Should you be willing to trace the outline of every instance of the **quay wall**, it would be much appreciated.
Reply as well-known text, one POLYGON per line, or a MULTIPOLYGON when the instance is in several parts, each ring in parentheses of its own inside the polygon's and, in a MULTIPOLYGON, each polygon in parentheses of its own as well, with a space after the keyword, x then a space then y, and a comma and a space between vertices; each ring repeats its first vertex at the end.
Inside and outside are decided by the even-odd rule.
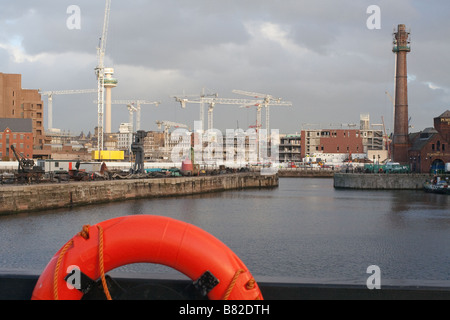
POLYGON ((239 173, 213 176, 187 177, 175 177, 156 179, 116 180, 84 182, 70 182, 64 183, 4 186, 0 186, 0 214, 9 214, 28 211, 35 211, 62 208, 132 199, 178 196, 217 192, 227 190, 251 188, 270 188, 278 186, 278 175, 269 176, 256 173, 239 173))
POLYGON ((335 172, 336 171, 330 170, 319 169, 315 170, 313 169, 293 168, 283 169, 279 169, 278 172, 279 177, 281 177, 288 178, 286 177, 295 178, 332 178, 335 172))
POLYGON ((431 180, 434 175, 426 174, 374 174, 352 173, 336 173, 334 176, 334 187, 338 189, 361 189, 384 190, 419 190, 423 189, 423 185, 426 180, 431 180))

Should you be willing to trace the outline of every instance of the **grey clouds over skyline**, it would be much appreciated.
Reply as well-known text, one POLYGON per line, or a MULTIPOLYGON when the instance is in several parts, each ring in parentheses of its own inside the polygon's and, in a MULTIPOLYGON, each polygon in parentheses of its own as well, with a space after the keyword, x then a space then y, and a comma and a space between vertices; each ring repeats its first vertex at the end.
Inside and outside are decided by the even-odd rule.
MULTIPOLYGON (((409 108, 413 130, 421 130, 432 125, 432 119, 448 109, 450 84, 447 58, 450 47, 450 3, 446 1, 401 0, 397 1, 314 1, 288 0, 276 1, 236 0, 218 1, 211 0, 125 1, 112 0, 106 66, 114 68, 119 84, 113 91, 113 99, 143 99, 162 102, 161 107, 143 106, 142 129, 157 130, 155 120, 168 120, 184 123, 191 127, 199 117, 198 104, 189 104, 185 110, 171 97, 177 94, 199 94, 203 88, 224 98, 244 98, 232 93, 233 89, 265 93, 293 102, 293 108, 271 108, 271 127, 279 129, 282 134, 299 132, 303 124, 358 123, 360 114, 371 114, 371 123, 380 123, 383 115, 388 130, 392 129, 392 105, 384 91, 394 93, 394 55, 392 51, 392 32, 399 23, 411 29, 412 51, 408 56, 409 90, 409 108), (366 11, 371 4, 381 8, 381 30, 369 30, 365 24, 370 16, 366 11)), ((0 72, 22 74, 23 87, 45 91, 96 88, 94 69, 97 64, 96 48, 101 35, 105 4, 103 0, 21 1, 0 1, 0 72), (70 30, 67 26, 67 7, 77 5, 81 11, 80 29, 70 30)), ((77 133, 93 131, 97 123, 96 95, 58 96, 54 97, 53 126, 77 133)), ((214 112, 215 127, 222 130, 239 126, 245 129, 256 122, 256 109, 241 109, 237 106, 218 105, 214 112)), ((126 106, 113 106, 113 131, 118 130, 119 123, 129 121, 126 106)))

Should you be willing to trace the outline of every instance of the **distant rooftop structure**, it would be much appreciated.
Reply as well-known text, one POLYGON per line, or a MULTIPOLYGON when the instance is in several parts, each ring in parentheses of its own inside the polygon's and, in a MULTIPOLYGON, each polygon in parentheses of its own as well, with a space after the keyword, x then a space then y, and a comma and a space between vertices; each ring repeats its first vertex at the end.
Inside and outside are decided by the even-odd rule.
POLYGON ((446 111, 437 118, 450 118, 450 110, 448 110, 446 111))
POLYGON ((33 130, 32 123, 32 119, 26 119, 4 118, 0 118, 0 132, 1 132, 5 131, 8 127, 11 131, 16 132, 30 132, 30 134, 33 130))
POLYGON ((306 124, 302 124, 302 130, 315 130, 334 129, 354 129, 358 127, 357 123, 353 124, 341 123, 340 124, 336 123, 332 123, 326 124, 325 123, 319 124, 310 124, 304 123, 306 124))
POLYGON ((375 129, 372 127, 380 127, 380 124, 370 124, 370 114, 360 114, 360 124, 354 123, 319 123, 321 124, 303 123, 302 126, 302 131, 313 130, 341 130, 339 129, 352 130, 354 129, 359 130, 379 130, 379 128, 375 129))

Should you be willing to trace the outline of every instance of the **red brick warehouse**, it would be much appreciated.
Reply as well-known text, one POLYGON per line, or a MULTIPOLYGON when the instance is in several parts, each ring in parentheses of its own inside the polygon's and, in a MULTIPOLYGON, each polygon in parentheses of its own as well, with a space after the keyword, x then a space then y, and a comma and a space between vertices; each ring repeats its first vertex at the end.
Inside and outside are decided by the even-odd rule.
POLYGON ((16 160, 14 153, 11 148, 12 144, 19 156, 21 153, 26 158, 33 159, 33 142, 32 119, 20 119, 0 118, 0 160, 5 161, 16 160))
POLYGON ((439 173, 444 171, 445 163, 450 163, 450 110, 448 110, 438 117, 434 118, 434 128, 428 128, 423 131, 416 133, 409 134, 409 140, 411 144, 411 147, 408 154, 410 167, 413 172, 430 173, 439 173))

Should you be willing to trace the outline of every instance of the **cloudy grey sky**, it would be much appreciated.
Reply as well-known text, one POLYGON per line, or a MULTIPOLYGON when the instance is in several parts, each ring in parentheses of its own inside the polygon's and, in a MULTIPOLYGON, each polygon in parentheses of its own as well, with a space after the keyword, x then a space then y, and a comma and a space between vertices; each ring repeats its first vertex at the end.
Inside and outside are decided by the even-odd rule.
MULTIPOLYGON (((188 124, 191 128, 199 116, 199 105, 189 104, 185 110, 171 97, 177 94, 199 94, 203 88, 224 98, 246 98, 232 93, 233 89, 271 94, 293 103, 293 108, 280 107, 271 109, 271 127, 279 129, 281 133, 298 133, 304 124, 359 123, 359 114, 370 113, 372 123, 380 123, 383 115, 388 130, 392 130, 392 105, 385 91, 394 93, 394 56, 392 52, 392 33, 396 25, 405 23, 412 33, 412 51, 408 56, 410 117, 416 131, 432 125, 432 118, 449 109, 450 89, 449 65, 450 39, 450 2, 442 0, 351 1, 347 0, 219 0, 112 0, 106 62, 106 67, 113 67, 120 84, 113 91, 113 99, 144 99, 163 102, 160 107, 144 106, 142 113, 142 129, 156 130, 155 120, 168 120, 188 124), (372 4, 381 8, 381 29, 367 29, 367 9, 372 4)), ((102 30, 105 0, 26 0, 12 1, 0 0, 0 72, 22 74, 23 87, 45 91, 96 88, 94 69, 97 64, 96 50, 102 30), (67 7, 75 5, 81 9, 80 29, 69 29, 67 7)), ((96 95, 55 96, 53 126, 76 133, 93 131, 97 123, 96 95)), ((214 112, 215 127, 222 130, 238 126, 245 129, 256 122, 256 109, 241 109, 237 106, 218 105, 214 112)), ((128 120, 126 106, 113 106, 113 131, 118 130, 119 124, 128 120)))

